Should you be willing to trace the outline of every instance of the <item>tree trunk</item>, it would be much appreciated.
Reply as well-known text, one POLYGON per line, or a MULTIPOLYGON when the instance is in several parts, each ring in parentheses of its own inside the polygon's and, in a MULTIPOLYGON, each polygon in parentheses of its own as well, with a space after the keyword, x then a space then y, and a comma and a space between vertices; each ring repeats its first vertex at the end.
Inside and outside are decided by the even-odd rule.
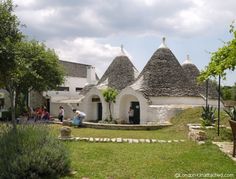
POLYGON ((110 121, 112 121, 111 106, 111 103, 109 101, 109 109, 110 117, 110 121))
POLYGON ((10 93, 11 109, 11 117, 13 118, 11 118, 13 126, 13 129, 16 129, 16 118, 15 114, 16 108, 15 110, 16 96, 16 92, 13 90, 12 90, 8 93, 10 93))

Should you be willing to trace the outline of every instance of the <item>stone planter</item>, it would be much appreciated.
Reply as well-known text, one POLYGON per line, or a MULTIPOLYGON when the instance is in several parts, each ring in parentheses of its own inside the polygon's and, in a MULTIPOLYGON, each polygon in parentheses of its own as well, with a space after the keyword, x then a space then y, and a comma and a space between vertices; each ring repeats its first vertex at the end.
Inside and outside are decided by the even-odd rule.
POLYGON ((236 151, 236 121, 230 120, 229 121, 232 131, 233 137, 233 152, 232 156, 235 157, 236 151))
POLYGON ((72 128, 65 126, 60 129, 60 133, 61 133, 59 137, 62 139, 72 138, 71 133, 71 129, 72 128))

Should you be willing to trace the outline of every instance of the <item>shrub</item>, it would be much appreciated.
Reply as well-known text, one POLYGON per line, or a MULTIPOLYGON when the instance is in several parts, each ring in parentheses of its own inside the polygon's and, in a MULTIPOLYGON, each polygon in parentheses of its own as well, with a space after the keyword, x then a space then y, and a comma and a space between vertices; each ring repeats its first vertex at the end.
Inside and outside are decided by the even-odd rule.
POLYGON ((0 135, 0 144, 1 148, 0 153, 0 178, 10 178, 14 179, 23 178, 58 178, 63 175, 67 174, 69 172, 70 162, 69 158, 68 153, 63 143, 61 143, 50 134, 49 130, 46 126, 38 125, 19 125, 16 131, 9 127, 10 128, 0 135))
POLYGON ((202 125, 205 126, 209 126, 213 124, 214 122, 214 115, 216 108, 212 108, 214 107, 212 106, 207 105, 206 107, 202 107, 203 109, 201 117, 202 117, 202 125))
POLYGON ((231 119, 231 120, 236 121, 236 108, 234 107, 230 108, 229 110, 225 110, 225 111, 231 119))

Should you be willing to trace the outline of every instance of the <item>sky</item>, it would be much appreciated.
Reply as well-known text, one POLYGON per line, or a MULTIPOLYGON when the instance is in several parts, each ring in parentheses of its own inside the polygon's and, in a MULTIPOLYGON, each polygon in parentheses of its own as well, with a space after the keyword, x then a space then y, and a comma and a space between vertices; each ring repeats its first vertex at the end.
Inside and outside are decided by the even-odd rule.
MULTIPOLYGON (((56 52, 61 60, 76 62, 92 65, 95 67, 99 77, 101 77, 109 65, 116 56, 120 54, 120 46, 123 45, 125 52, 138 70, 140 72, 160 45, 163 37, 166 37, 166 43, 181 64, 186 60, 186 56, 189 55, 192 62, 201 70, 210 62, 210 53, 223 46, 223 42, 227 42, 234 37, 229 32, 230 25, 236 18, 236 0, 130 0, 13 0, 13 3, 18 5, 15 12, 22 24, 26 24, 26 27, 22 27, 22 31, 27 35, 29 39, 35 39, 45 43, 49 48, 53 48, 56 52)), ((227 79, 223 81, 223 85, 233 85, 236 81, 236 72, 228 72, 227 79)))

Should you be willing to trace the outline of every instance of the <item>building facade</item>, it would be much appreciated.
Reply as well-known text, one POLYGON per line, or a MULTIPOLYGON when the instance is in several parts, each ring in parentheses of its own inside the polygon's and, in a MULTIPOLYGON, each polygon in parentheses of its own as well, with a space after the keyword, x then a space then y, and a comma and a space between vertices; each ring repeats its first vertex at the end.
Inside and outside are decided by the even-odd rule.
MULTIPOLYGON (((112 114, 114 119, 129 122, 129 111, 131 107, 134 111, 134 124, 149 124, 168 123, 170 119, 180 111, 187 108, 201 106, 205 106, 205 97, 201 87, 198 86, 196 79, 200 71, 197 69, 198 73, 194 76, 190 76, 184 68, 178 61, 170 49, 165 45, 165 38, 163 41, 159 48, 154 53, 139 75, 132 63, 124 53, 116 57, 108 68, 99 82, 80 98, 79 104, 80 102, 79 108, 88 114, 86 120, 90 121, 97 120, 105 120, 108 116, 109 112, 108 109, 108 105, 103 98, 102 91, 108 87, 116 88, 119 93, 116 98, 116 102, 112 106, 112 114)), ((217 106, 217 102, 215 95, 209 95, 209 105, 217 106)), ((215 94, 213 87, 212 90, 209 94, 215 94)))

